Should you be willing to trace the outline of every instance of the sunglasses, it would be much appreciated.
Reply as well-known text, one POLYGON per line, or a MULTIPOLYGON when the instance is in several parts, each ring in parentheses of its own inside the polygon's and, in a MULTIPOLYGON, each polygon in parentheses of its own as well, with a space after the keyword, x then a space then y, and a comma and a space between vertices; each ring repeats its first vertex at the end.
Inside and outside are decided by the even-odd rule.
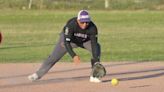
POLYGON ((81 22, 80 22, 80 24, 85 24, 86 23, 88 26, 89 22, 81 22))

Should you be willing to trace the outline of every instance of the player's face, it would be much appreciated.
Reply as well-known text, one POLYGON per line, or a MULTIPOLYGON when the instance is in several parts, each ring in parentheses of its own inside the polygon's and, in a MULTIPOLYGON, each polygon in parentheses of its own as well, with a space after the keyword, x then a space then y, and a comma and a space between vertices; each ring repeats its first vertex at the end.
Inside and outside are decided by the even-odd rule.
POLYGON ((88 27, 89 23, 90 22, 82 22, 78 21, 78 25, 79 25, 81 29, 86 29, 88 27))

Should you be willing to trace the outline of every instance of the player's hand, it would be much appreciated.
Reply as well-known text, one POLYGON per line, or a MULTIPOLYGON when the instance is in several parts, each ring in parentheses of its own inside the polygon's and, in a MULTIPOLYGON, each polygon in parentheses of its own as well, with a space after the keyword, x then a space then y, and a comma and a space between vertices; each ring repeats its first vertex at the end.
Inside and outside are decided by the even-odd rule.
POLYGON ((76 64, 74 65, 78 65, 81 61, 80 62, 80 57, 76 55, 76 56, 73 57, 73 62, 76 64))

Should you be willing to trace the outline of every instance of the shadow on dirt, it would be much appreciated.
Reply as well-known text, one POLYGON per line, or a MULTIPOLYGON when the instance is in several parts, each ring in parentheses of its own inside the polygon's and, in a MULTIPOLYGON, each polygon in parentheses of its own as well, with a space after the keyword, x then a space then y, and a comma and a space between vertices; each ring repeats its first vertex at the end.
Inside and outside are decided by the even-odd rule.
MULTIPOLYGON (((106 77, 110 77, 111 79, 111 77, 117 75, 122 77, 118 78, 119 81, 123 81, 138 80, 152 78, 163 76, 164 76, 164 67, 158 67, 160 68, 150 69, 141 70, 129 71, 125 72, 115 73, 110 74, 110 73, 106 75, 106 77), (124 77, 124 75, 134 74, 143 73, 149 73, 149 72, 152 74, 147 74, 141 75, 141 74, 137 76, 129 77, 124 77)), ((60 78, 56 78, 45 80, 39 80, 34 82, 20 83, 14 84, 2 85, 1 84, 0 89, 6 88, 10 88, 24 86, 42 85, 45 84, 52 84, 64 82, 74 82, 85 80, 89 80, 89 76, 80 76, 78 77, 72 77, 60 78)), ((68 70, 55 71, 54 73, 68 72, 72 71, 76 71, 86 69, 90 69, 89 67, 85 67, 85 68, 72 69, 68 70)), ((7 78, 10 78, 11 81, 12 78, 23 77, 27 77, 28 74, 26 74, 24 75, 11 76, 5 77, 1 77, 1 79, 5 79, 4 78, 7 80, 7 78)), ((103 83, 109 82, 112 80, 110 79, 106 79, 108 80, 103 80, 103 83)), ((120 65, 135 64, 133 63, 129 63, 125 64, 117 64, 120 65)), ((108 65, 105 66, 108 67, 112 67, 112 65, 108 65)), ((49 72, 51 73, 47 73, 50 74, 54 72, 49 72)), ((117 66, 115 65, 113 65, 113 66, 117 66)))
MULTIPOLYGON (((110 76, 108 77, 115 75, 119 75, 123 76, 124 75, 131 74, 144 73, 153 72, 157 72, 159 73, 149 74, 141 76, 128 77, 122 78, 118 78, 119 81, 123 81, 134 80, 144 79, 157 77, 164 76, 164 68, 162 67, 163 68, 153 69, 146 70, 136 71, 124 72, 120 73, 108 74, 105 76, 110 76), (159 72, 160 70, 160 74, 159 72)), ((112 79, 108 80, 104 80, 103 82, 110 82, 111 80, 112 79)))
MULTIPOLYGON (((78 71, 83 70, 91 69, 91 67, 84 67, 80 68, 74 68, 65 70, 61 70, 48 72, 48 74, 53 74, 56 73, 54 74, 61 73, 74 71, 78 71)), ((106 64, 103 66, 108 67, 113 67, 117 66, 130 65, 143 63, 145 62, 126 62, 126 63, 112 64, 106 64)), ((21 75, 16 75, 6 76, 2 76, 1 75, 0 80, 3 79, 16 78, 21 77, 25 77, 26 75, 26 77, 31 74, 23 74, 21 75)))

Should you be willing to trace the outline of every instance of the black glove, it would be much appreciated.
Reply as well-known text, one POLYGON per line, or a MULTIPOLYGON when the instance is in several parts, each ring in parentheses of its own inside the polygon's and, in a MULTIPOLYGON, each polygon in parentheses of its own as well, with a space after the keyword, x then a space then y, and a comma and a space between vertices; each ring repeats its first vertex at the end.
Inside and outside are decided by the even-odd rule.
POLYGON ((104 77, 106 75, 106 71, 103 65, 101 64, 99 63, 101 62, 97 62, 93 65, 92 69, 92 73, 91 73, 93 77, 100 78, 104 77))

